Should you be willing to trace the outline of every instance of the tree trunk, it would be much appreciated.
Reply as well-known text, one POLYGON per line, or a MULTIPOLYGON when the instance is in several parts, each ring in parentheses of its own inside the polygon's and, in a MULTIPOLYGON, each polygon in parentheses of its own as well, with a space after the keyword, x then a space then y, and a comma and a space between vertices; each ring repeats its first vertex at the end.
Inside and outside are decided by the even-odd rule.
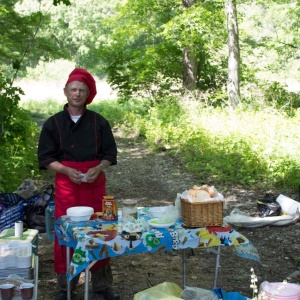
POLYGON ((225 5, 226 15, 227 19, 228 41, 228 47, 229 51, 228 58, 228 79, 227 86, 228 104, 230 108, 235 109, 240 102, 240 85, 239 81, 240 77, 240 59, 239 38, 237 17, 236 4, 235 0, 226 0, 225 5))
MULTIPOLYGON (((194 55, 192 47, 190 47, 183 50, 183 60, 182 64, 183 70, 183 85, 187 90, 192 91, 196 89, 196 81, 197 67, 195 55, 194 55)), ((195 0, 182 0, 182 3, 184 7, 188 9, 189 8, 197 1, 195 0)))
POLYGON ((192 91, 196 89, 196 79, 197 69, 196 60, 195 56, 191 53, 190 49, 184 49, 183 52, 183 84, 186 89, 190 91, 192 91))

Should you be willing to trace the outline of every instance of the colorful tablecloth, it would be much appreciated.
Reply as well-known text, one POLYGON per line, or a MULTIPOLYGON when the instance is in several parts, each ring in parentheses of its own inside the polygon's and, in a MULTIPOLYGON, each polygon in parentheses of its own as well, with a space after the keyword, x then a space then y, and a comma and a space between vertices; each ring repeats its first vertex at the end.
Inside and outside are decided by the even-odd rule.
MULTIPOLYGON (((177 220, 173 226, 166 228, 155 228, 151 226, 146 231, 130 233, 122 231, 122 223, 117 221, 104 221, 101 219, 78 222, 72 222, 68 216, 63 216, 56 221, 55 228, 59 244, 74 248, 74 253, 70 264, 69 275, 69 279, 73 278, 87 267, 89 263, 95 260, 100 260, 109 257, 114 257, 129 254, 175 250, 191 248, 207 248, 221 245, 228 246, 234 246, 237 255, 259 261, 258 253, 251 243, 245 236, 228 226, 220 227, 186 228, 183 225, 181 220, 177 220)), ((148 223, 149 217, 146 215, 138 215, 148 223)))

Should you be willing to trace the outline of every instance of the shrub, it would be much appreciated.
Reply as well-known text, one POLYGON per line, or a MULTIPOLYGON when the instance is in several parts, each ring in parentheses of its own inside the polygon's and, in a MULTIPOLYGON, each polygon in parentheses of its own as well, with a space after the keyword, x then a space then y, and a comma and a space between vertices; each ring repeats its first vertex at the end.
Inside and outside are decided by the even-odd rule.
POLYGON ((38 131, 38 127, 30 118, 30 113, 18 106, 22 92, 20 89, 12 86, 10 81, 5 79, 0 72, 0 120, 1 124, 0 147, 0 159, 1 163, 0 184, 0 191, 7 192, 12 192, 20 185, 22 181, 28 177, 31 177, 37 168, 36 157, 36 150, 37 146, 36 141, 36 136, 38 131))

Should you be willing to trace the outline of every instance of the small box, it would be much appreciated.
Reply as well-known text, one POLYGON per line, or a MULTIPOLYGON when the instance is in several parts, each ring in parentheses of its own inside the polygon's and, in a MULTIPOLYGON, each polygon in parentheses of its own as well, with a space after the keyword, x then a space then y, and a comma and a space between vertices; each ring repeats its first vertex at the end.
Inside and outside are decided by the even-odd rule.
POLYGON ((104 220, 111 221, 118 220, 118 209, 117 202, 114 198, 114 196, 104 196, 102 200, 102 206, 103 214, 102 219, 104 220))

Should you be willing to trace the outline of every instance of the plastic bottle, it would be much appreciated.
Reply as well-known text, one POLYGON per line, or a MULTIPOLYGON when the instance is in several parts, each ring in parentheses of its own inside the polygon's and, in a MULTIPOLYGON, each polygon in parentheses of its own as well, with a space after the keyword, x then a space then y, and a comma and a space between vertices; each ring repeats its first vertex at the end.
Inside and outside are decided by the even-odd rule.
POLYGON ((46 226, 46 236, 48 239, 53 241, 54 240, 55 224, 55 205, 54 201, 50 201, 47 207, 45 212, 46 226))

